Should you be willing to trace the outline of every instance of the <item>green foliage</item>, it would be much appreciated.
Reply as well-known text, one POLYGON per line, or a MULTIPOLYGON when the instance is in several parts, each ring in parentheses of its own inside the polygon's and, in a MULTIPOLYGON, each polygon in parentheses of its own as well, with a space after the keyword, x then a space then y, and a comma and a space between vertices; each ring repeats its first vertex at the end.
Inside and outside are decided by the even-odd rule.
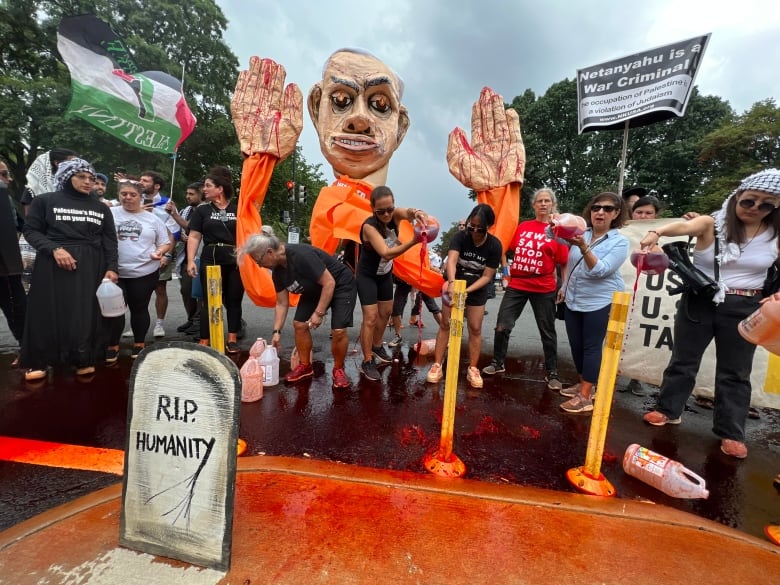
MULTIPOLYGON (((98 171, 111 176, 117 167, 124 167, 131 176, 153 168, 170 180, 175 168, 172 157, 132 148, 82 120, 65 116, 71 92, 69 73, 56 48, 56 31, 62 16, 93 13, 108 23, 122 37, 142 70, 160 70, 184 79, 185 98, 199 122, 193 133, 181 146, 176 156, 174 184, 165 186, 179 205, 183 205, 186 185, 201 179, 212 165, 222 164, 232 169, 237 186, 240 180, 242 158, 229 113, 229 103, 238 73, 238 60, 222 39, 227 21, 214 0, 191 0, 185 4, 172 0, 0 0, 0 32, 4 41, 0 46, 0 156, 6 159, 16 180, 11 185, 17 198, 23 187, 27 168, 38 155, 54 147, 70 148, 92 163, 98 171)), ((299 225, 308 225, 314 193, 325 183, 318 167, 309 167, 299 152, 296 158, 298 178, 309 187, 309 202, 297 212, 299 225)), ((266 199, 270 217, 278 218, 281 207, 287 203, 285 182, 290 175, 291 161, 284 161, 275 172, 266 199)), ((116 185, 110 182, 108 194, 114 197, 116 185)))
POLYGON ((441 231, 443 226, 440 227, 440 241, 432 246, 432 249, 444 259, 446 259, 452 237, 458 232, 458 221, 452 223, 450 228, 445 232, 441 231))
POLYGON ((771 98, 754 104, 751 109, 703 137, 698 144, 699 152, 699 159, 708 179, 701 189, 701 193, 692 209, 702 212, 709 212, 720 207, 724 198, 747 176, 762 169, 780 166, 780 109, 771 98))

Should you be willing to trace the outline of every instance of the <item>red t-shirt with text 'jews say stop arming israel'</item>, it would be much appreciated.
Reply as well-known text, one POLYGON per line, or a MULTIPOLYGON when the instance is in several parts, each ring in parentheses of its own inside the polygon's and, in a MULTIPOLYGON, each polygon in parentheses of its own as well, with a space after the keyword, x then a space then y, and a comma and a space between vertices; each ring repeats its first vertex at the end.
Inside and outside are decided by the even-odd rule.
POLYGON ((556 291, 557 285, 556 264, 565 265, 568 259, 569 248, 563 242, 547 237, 545 230, 549 224, 534 220, 529 220, 519 224, 510 243, 509 250, 513 257, 510 263, 510 275, 509 288, 531 292, 547 293, 556 291))

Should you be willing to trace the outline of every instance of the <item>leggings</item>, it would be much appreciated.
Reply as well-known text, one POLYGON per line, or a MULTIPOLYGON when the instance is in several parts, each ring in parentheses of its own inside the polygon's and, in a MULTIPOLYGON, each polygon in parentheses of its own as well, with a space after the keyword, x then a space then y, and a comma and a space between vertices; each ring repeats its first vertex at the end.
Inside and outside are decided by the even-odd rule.
MULTIPOLYGON (((159 269, 155 271, 147 275, 135 278, 120 278, 118 284, 123 290, 126 303, 130 312, 130 322, 135 344, 144 343, 150 325, 149 302, 159 279, 159 269)), ((119 345, 121 335, 125 325, 125 315, 114 318, 102 318, 104 325, 108 331, 108 347, 119 345)))
MULTIPOLYGON (((242 311, 241 305, 244 294, 244 288, 237 265, 221 265, 222 299, 227 315, 227 333, 238 333, 241 327, 242 311)), ((200 318, 200 340, 208 340, 210 336, 209 329, 209 315, 212 307, 207 307, 207 301, 204 305, 205 311, 201 311, 200 318)), ((207 279, 207 268, 201 256, 200 278, 204 288, 204 295, 206 295, 207 279)))

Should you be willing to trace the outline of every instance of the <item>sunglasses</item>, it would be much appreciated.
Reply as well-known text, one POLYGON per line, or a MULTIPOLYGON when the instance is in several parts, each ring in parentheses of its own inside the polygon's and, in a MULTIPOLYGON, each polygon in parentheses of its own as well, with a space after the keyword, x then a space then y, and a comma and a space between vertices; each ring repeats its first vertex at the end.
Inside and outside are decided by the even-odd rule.
MULTIPOLYGON (((771 203, 765 202, 757 205, 757 209, 761 212, 765 213, 773 211, 776 207, 771 203)), ((741 199, 738 203, 741 208, 747 209, 751 209, 757 204, 755 200, 749 199, 741 199)))
POLYGON ((390 206, 392 207, 382 208, 378 208, 374 210, 375 214, 380 215, 391 214, 394 212, 395 206, 390 206))
POLYGON ((485 233, 487 232, 487 228, 483 227, 479 227, 469 224, 465 227, 468 232, 485 233))
POLYGON ((591 206, 591 212, 595 212, 603 210, 607 213, 615 212, 618 208, 612 205, 604 205, 596 204, 591 206))
POLYGON ((6 178, 10 177, 10 172, 7 170, 0 170, 0 176, 2 176, 6 178))

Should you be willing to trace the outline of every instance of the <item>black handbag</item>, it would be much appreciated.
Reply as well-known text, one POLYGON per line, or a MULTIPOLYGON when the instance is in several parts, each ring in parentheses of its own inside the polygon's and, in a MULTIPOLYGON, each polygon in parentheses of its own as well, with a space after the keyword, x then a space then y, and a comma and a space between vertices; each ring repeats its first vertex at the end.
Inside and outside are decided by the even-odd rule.
POLYGON ((780 269, 776 263, 773 263, 768 269, 766 278, 762 288, 762 293, 765 298, 779 291, 780 291, 780 269))
MULTIPOLYGON (((683 285, 669 291, 670 296, 684 292, 689 292, 703 298, 712 299, 719 289, 718 283, 692 264, 688 252, 689 242, 681 241, 664 244, 662 248, 669 259, 669 269, 681 278, 683 285)), ((717 278, 718 270, 718 265, 715 261, 715 273, 717 278)), ((715 255, 717 256, 717 236, 715 255)))

